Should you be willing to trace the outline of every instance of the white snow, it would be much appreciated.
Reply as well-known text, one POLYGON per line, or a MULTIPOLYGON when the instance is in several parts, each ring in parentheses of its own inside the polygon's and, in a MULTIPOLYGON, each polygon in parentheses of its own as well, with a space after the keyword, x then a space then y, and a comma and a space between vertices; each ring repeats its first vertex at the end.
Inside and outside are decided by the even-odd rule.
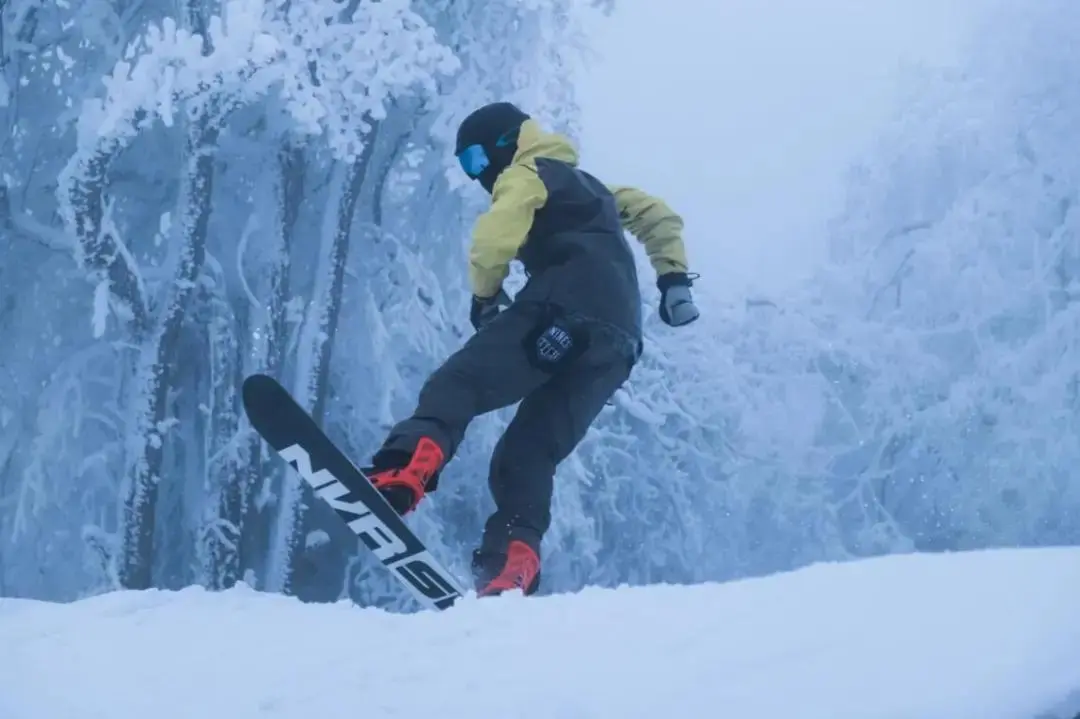
POLYGON ((92 306, 91 328, 95 339, 103 337, 106 330, 109 313, 110 282, 107 278, 103 278, 95 287, 92 306))
POLYGON ((726 584, 585 590, 580 594, 465 601, 445 613, 397 615, 347 604, 317 605, 240 588, 216 595, 193 587, 179 592, 117 592, 65 605, 0 598, 0 715, 5 719, 240 719, 251 717, 326 719, 511 717, 557 719, 603 717, 785 719, 997 719, 1072 716, 1080 687, 1080 548, 988 551, 947 555, 900 555, 848 563, 818 565, 783 575, 726 584))

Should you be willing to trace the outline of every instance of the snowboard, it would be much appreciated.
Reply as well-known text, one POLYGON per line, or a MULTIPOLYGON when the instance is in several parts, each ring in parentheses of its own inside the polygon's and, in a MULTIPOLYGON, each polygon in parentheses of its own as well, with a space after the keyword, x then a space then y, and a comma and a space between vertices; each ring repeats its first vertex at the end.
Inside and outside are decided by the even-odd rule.
POLYGON ((328 437, 309 414, 276 379, 264 374, 253 374, 245 379, 242 386, 242 402, 252 427, 279 456, 294 469, 313 491, 398 580, 424 608, 441 610, 449 607, 465 593, 458 581, 431 553, 368 479, 328 437))

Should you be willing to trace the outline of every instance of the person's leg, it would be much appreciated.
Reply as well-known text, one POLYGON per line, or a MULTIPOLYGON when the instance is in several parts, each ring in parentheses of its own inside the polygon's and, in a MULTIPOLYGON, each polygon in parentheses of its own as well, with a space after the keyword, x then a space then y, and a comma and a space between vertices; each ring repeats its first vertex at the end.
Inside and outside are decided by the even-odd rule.
POLYGON ((414 508, 425 492, 435 489, 439 471, 455 454, 469 424, 475 417, 513 404, 550 379, 550 375, 530 362, 524 348, 526 341, 544 319, 544 308, 527 304, 513 304, 473 336, 429 376, 419 394, 417 406, 412 415, 394 426, 366 469, 368 476, 402 515, 414 508))
POLYGON ((557 467, 577 446, 605 405, 629 376, 633 364, 620 347, 601 341, 594 341, 586 354, 525 398, 495 449, 490 469, 489 482, 496 509, 486 522, 481 546, 474 554, 474 569, 477 588, 482 594, 493 593, 511 588, 524 574, 526 578, 525 594, 534 593, 539 585, 539 557, 541 540, 550 526, 554 475, 557 467), (534 561, 536 566, 535 575, 529 578, 527 568, 534 561))

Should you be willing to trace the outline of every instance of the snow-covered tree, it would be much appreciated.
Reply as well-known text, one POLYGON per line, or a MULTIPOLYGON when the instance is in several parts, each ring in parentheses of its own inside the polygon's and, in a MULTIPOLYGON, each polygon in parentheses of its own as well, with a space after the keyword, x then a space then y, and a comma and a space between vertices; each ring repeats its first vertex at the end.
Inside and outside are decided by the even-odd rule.
MULTIPOLYGON (((78 239, 75 259, 97 286, 94 325, 100 334, 110 307, 123 322, 134 347, 135 378, 123 403, 133 410, 127 435, 124 504, 117 560, 121 584, 138 588, 152 584, 157 490, 165 471, 168 436, 179 424, 170 401, 182 352, 188 309, 204 276, 213 192, 214 160, 218 139, 236 110, 274 95, 299 135, 324 137, 330 156, 356 167, 370 119, 381 116, 391 95, 431 83, 431 74, 453 68, 453 56, 436 43, 432 31, 402 3, 375 3, 344 19, 333 2, 303 4, 232 0, 223 3, 220 14, 205 19, 201 3, 188 5, 182 23, 166 18, 132 43, 105 81, 105 96, 86 100, 79 118, 77 148, 61 180, 61 202, 67 224, 78 239), (114 158, 160 122, 168 128, 178 121, 185 129, 176 222, 163 231, 165 250, 159 266, 169 279, 156 287, 147 282, 114 214, 115 202, 105 195, 114 158)), ((208 526, 218 548, 235 546, 248 492, 239 488, 251 479, 236 451, 238 425, 235 386, 240 374, 229 317, 217 316, 210 331, 215 358, 211 394, 223 401, 209 404, 213 465, 225 464, 207 488, 227 510, 208 526), (221 382, 233 385, 221 397, 221 382)), ((226 574, 237 576, 234 560, 226 574)))
MULTIPOLYGON (((579 117, 569 67, 588 51, 583 22, 590 0, 186 0, 180 3, 10 0, 0 4, 0 119, 7 133, 0 159, 0 354, 0 593, 65 599, 114 587, 250 584, 311 599, 349 598, 400 610, 411 606, 386 573, 309 510, 311 494, 251 432, 237 397, 243 376, 263 370, 285 382, 356 462, 364 462, 393 422, 410 411, 424 377, 470 334, 464 260, 471 220, 488 200, 463 179, 451 154, 456 126, 478 104, 514 99, 548 125, 575 137, 579 117)), ((545 587, 719 579, 880 552, 1075 541, 1080 487, 1072 476, 1078 383, 1075 197, 1080 180, 1068 148, 1080 106, 1073 82, 1072 3, 1055 1, 993 13, 962 73, 912 73, 895 122, 851 175, 847 206, 831 228, 831 261, 803 288, 730 306, 711 301, 707 276, 696 287, 706 312, 694 328, 676 332, 658 322, 652 270, 641 255, 647 350, 628 382, 557 475, 554 523, 545 543, 545 587)), ((509 411, 478 419, 435 495, 408 521, 461 575, 490 506, 486 485, 489 454, 509 411)))
MULTIPOLYGON (((242 578, 263 588, 328 596, 341 592, 340 567, 319 578, 296 572, 320 557, 319 527, 302 509, 311 497, 251 433, 238 402, 238 384, 251 371, 269 371, 281 377, 336 437, 361 457, 414 395, 423 377, 464 336, 464 243, 475 198, 462 194, 449 149, 455 123, 480 102, 510 96, 570 128, 576 115, 560 54, 579 51, 572 3, 355 2, 267 0, 189 0, 174 6, 100 1, 80 4, 7 3, 4 7, 4 74, 12 152, 5 154, 4 243, 52 280, 4 287, 12 302, 34 299, 22 287, 56 297, 10 326, 33 347, 34 360, 5 362, 5 384, 43 386, 40 396, 11 392, 4 401, 0 511, 10 532, 3 548, 35 546, 41 564, 81 547, 58 565, 79 571, 38 580, 6 563, 2 580, 26 592, 62 596, 109 587, 179 586, 192 581, 225 588, 242 578), (31 334, 35 321, 46 329, 42 339, 31 334)), ((427 513, 431 533, 454 524, 453 503, 427 513)), ((448 531, 442 548, 452 554, 463 548, 448 531)), ((480 485, 459 488, 473 505, 480 485)))

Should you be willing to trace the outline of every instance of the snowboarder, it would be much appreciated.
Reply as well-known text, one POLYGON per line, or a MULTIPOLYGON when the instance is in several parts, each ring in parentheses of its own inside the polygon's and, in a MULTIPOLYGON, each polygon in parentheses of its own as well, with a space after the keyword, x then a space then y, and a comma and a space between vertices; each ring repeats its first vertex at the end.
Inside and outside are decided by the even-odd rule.
POLYGON ((470 422, 479 415, 522 402, 493 451, 488 482, 497 510, 487 519, 479 548, 473 552, 472 565, 477 595, 486 596, 517 588, 529 595, 539 588, 541 539, 550 526, 553 479, 557 465, 573 451, 603 407, 628 377, 642 350, 641 296, 634 259, 623 229, 641 241, 658 276, 660 318, 673 327, 698 319, 682 236, 683 220, 662 201, 635 188, 607 186, 578 167, 578 154, 564 136, 543 131, 537 121, 511 103, 499 102, 480 107, 463 121, 457 132, 456 154, 465 173, 492 195, 492 205, 475 221, 469 258, 469 278, 473 294, 470 317, 476 333, 430 375, 420 392, 414 414, 395 425, 365 472, 398 513, 407 515, 437 484, 440 471, 455 454, 470 422), (513 259, 521 262, 530 279, 512 302, 501 287, 513 259))

